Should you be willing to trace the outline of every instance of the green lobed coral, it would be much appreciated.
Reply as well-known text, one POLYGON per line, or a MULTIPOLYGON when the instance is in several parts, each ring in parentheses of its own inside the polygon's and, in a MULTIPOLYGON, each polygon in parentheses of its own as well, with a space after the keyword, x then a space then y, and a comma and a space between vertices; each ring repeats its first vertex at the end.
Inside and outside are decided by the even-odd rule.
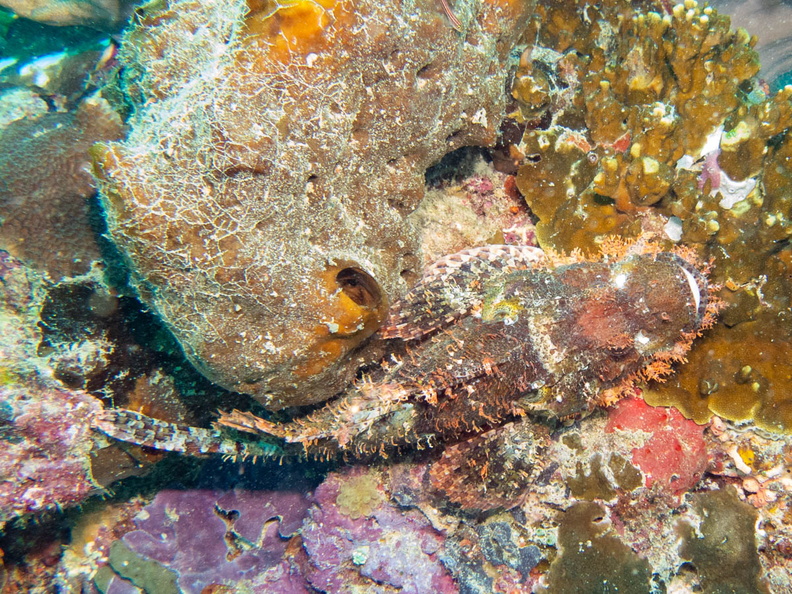
POLYGON ((722 490, 693 494, 693 509, 701 520, 697 528, 685 523, 682 528, 683 543, 679 555, 694 565, 701 579, 704 593, 747 592, 760 594, 769 592, 766 585, 760 581, 759 577, 762 569, 757 552, 755 527, 758 513, 750 505, 739 501, 735 492, 730 487, 722 490))
POLYGON ((560 554, 553 562, 547 575, 548 585, 546 589, 539 590, 548 594, 576 592, 599 593, 619 592, 625 594, 644 594, 650 591, 651 568, 648 562, 637 555, 622 542, 610 525, 607 514, 600 505, 590 502, 582 502, 574 505, 565 511, 561 519, 558 534, 560 554))

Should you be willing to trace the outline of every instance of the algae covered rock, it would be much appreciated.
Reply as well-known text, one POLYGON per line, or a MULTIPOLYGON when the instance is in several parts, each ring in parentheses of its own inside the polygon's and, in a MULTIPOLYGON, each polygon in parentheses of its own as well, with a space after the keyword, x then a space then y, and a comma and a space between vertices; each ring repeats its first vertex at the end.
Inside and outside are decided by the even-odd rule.
POLYGON ((95 167, 112 237, 129 258, 140 296, 164 318, 191 360, 210 379, 227 388, 256 395, 269 408, 314 403, 328 397, 350 377, 354 364, 340 374, 355 348, 378 328, 389 305, 420 272, 417 236, 404 219, 423 199, 425 169, 459 146, 493 143, 503 114, 508 57, 533 3, 472 0, 457 2, 454 11, 462 26, 458 32, 439 2, 424 0, 407 3, 334 0, 274 3, 179 0, 146 4, 122 46, 126 88, 136 108, 128 140, 94 148, 95 167))

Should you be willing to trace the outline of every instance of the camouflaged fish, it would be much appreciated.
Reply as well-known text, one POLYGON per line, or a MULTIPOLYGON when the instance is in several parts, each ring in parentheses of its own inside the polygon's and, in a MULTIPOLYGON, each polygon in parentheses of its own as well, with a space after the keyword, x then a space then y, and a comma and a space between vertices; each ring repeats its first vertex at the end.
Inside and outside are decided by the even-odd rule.
POLYGON ((428 268, 423 278, 391 311, 379 335, 388 342, 389 353, 376 369, 315 412, 286 423, 276 423, 245 412, 222 413, 213 430, 164 423, 131 411, 108 409, 95 420, 95 428, 117 439, 161 449, 195 454, 262 455, 275 451, 278 441, 313 455, 387 453, 394 449, 430 446, 469 437, 528 414, 562 418, 584 414, 633 390, 636 382, 666 377, 684 358, 696 336, 712 324, 720 304, 703 266, 689 250, 662 251, 656 245, 607 243, 600 259, 588 259, 577 253, 567 257, 546 253, 534 247, 489 246, 467 250, 444 258, 428 268), (234 439, 231 429, 250 435, 254 439, 234 439))

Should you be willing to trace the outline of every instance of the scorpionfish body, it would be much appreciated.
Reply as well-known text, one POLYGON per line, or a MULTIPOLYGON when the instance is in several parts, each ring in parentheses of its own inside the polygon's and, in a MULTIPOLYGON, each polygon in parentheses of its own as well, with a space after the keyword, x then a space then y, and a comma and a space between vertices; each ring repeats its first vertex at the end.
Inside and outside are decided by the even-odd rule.
POLYGON ((661 378, 672 372, 672 365, 683 360, 695 337, 713 322, 719 306, 703 268, 693 255, 683 250, 669 253, 647 244, 614 245, 598 260, 547 254, 533 247, 493 246, 471 249, 444 258, 429 268, 420 282, 393 308, 379 335, 389 343, 389 354, 381 365, 317 411, 287 423, 275 423, 244 412, 221 413, 217 431, 178 427, 131 412, 107 410, 96 426, 112 437, 161 448, 201 453, 249 454, 227 439, 223 427, 301 445, 309 453, 326 457, 341 452, 386 454, 395 448, 422 447, 463 439, 531 413, 561 418, 584 414, 631 391, 638 381, 661 378))

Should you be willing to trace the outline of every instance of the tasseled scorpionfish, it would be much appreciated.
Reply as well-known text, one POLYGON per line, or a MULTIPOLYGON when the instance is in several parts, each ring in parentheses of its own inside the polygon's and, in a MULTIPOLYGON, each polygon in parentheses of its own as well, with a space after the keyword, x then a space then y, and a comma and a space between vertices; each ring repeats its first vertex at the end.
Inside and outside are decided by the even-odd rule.
POLYGON ((94 425, 109 436, 151 447, 194 454, 259 455, 273 450, 273 439, 315 455, 381 453, 411 447, 423 447, 466 438, 528 414, 561 418, 584 414, 599 405, 607 405, 633 389, 636 382, 664 377, 672 372, 672 364, 683 361, 695 337, 712 324, 719 306, 703 265, 688 250, 662 251, 651 243, 626 245, 610 242, 599 260, 586 259, 579 254, 563 257, 530 247, 492 246, 471 249, 445 257, 428 268, 420 282, 392 309, 380 335, 389 343, 389 353, 380 365, 322 408, 287 423, 277 423, 243 412, 222 413, 213 430, 165 423, 128 410, 107 409, 94 425), (253 439, 233 439, 230 429, 257 436, 253 439))

